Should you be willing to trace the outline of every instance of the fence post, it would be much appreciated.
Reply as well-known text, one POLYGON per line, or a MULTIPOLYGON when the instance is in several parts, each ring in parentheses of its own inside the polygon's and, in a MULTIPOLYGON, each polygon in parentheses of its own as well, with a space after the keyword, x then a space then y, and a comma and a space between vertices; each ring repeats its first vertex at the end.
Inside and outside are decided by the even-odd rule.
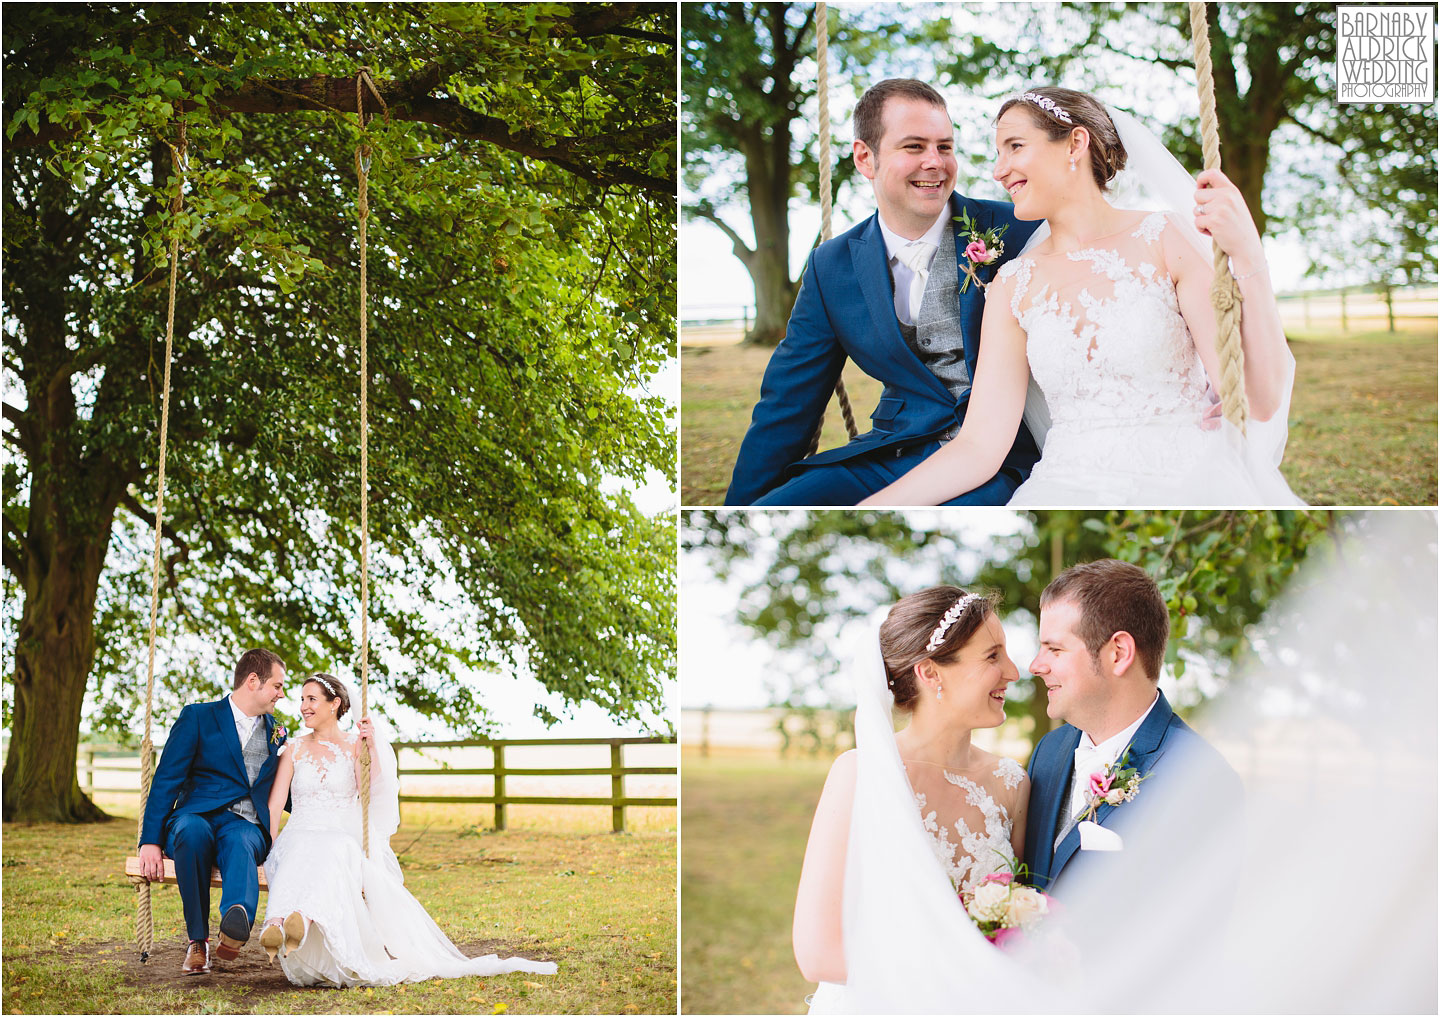
POLYGON ((1384 294, 1387 311, 1388 327, 1388 331, 1392 334, 1396 332, 1393 302, 1393 287, 1388 281, 1384 287, 1384 294))
POLYGON ((1342 287, 1340 291, 1341 324, 1342 332, 1349 332, 1347 303, 1346 296, 1346 289, 1342 287))
POLYGON ((505 801, 504 745, 500 743, 493 743, 492 750, 494 771, 493 780, 493 787, 495 799, 494 812, 494 829, 501 832, 507 828, 507 807, 505 801))
MULTIPOLYGON (((619 739, 611 740, 610 750, 611 766, 612 798, 615 802, 619 802, 624 796, 624 778, 622 772, 623 745, 619 739)), ((624 805, 615 803, 612 807, 612 832, 619 833, 624 831, 624 805)))
POLYGON ((87 746, 85 758, 85 790, 87 794, 93 798, 94 792, 94 770, 95 752, 92 746, 87 746))
POLYGON ((702 758, 708 758, 709 754, 709 737, 710 717, 713 707, 707 704, 702 711, 702 726, 700 750, 700 754, 702 758))

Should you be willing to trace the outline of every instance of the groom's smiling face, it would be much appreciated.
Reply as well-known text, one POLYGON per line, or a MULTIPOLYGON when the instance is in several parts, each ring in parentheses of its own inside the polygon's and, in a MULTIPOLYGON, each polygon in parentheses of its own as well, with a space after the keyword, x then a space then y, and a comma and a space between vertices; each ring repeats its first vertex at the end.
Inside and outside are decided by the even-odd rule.
POLYGON ((945 108, 905 97, 890 97, 883 108, 883 132, 874 149, 859 139, 853 145, 857 169, 872 183, 880 216, 889 228, 913 240, 922 236, 945 210, 956 179, 957 165, 954 153, 954 127, 945 108))
POLYGON ((1109 687, 1101 673, 1097 661, 1076 631, 1081 619, 1081 608, 1069 599, 1047 603, 1041 610, 1038 653, 1030 665, 1030 672, 1045 686, 1047 693, 1047 716, 1083 727, 1086 718, 1097 703, 1103 703, 1109 692, 1109 687))

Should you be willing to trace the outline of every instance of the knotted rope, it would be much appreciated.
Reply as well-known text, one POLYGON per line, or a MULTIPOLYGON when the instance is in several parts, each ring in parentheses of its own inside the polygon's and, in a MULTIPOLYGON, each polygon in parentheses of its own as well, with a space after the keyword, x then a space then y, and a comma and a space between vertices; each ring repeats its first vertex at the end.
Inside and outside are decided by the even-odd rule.
MULTIPOLYGON (((154 748, 152 738, 152 723, 162 532, 174 324, 178 270, 178 255, 181 233, 179 217, 182 210, 187 139, 186 123, 180 119, 177 144, 170 146, 176 184, 170 207, 170 225, 173 232, 169 254, 170 265, 162 395, 162 403, 154 534, 144 731, 140 755, 141 784, 137 839, 143 834, 145 812, 152 784, 154 748)), ((137 892, 136 941, 141 953, 141 962, 146 963, 153 944, 153 922, 149 879, 132 877, 137 892)))
MULTIPOLYGON (((360 292, 359 318, 360 356, 360 461, 361 579, 360 634, 358 651, 360 674, 360 718, 368 719, 368 569, 369 547, 368 520, 368 312, 367 224, 369 215, 368 178, 372 152, 365 130, 366 122, 363 106, 366 88, 372 94, 388 118, 388 108, 375 85, 369 67, 360 67, 356 79, 356 106, 361 135, 355 157, 358 185, 360 292)), ((362 738, 359 750, 360 778, 359 792, 362 811, 362 848, 368 858, 370 833, 369 816, 371 789, 371 759, 368 740, 362 738)))
MULTIPOLYGON (((827 4, 822 2, 816 5, 816 17, 818 84, 817 88, 819 132, 819 185, 822 220, 821 243, 830 240, 832 236, 831 157, 831 133, 829 109, 828 70, 828 27, 827 4)), ((859 432, 843 378, 837 378, 835 390, 849 438, 854 439, 859 432)), ((823 415, 811 439, 808 456, 817 451, 824 422, 823 415)))
MULTIPOLYGON (((1240 329, 1243 297, 1230 269, 1227 255, 1215 244, 1213 253, 1214 275, 1210 294, 1217 321, 1217 352, 1221 376, 1219 384, 1223 415, 1244 434, 1248 416, 1244 379, 1244 359, 1240 329)), ((1189 2, 1189 11, 1199 94, 1204 168, 1219 170, 1221 163, 1212 66, 1205 3, 1189 2)))

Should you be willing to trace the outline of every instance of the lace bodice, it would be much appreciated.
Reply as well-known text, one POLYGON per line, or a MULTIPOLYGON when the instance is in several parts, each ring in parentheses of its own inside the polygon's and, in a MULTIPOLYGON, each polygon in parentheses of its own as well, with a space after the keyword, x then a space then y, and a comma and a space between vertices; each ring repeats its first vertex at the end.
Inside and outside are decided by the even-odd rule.
POLYGON ((354 769, 359 736, 342 734, 338 741, 319 741, 313 735, 290 743, 290 751, 295 752, 291 789, 292 808, 289 824, 310 828, 354 830, 358 836, 360 825, 359 800, 354 769))
MULTIPOLYGON (((906 762, 906 769, 923 823, 931 838, 936 855, 956 889, 973 889, 987 874, 1011 870, 1016 860, 1011 840, 1013 820, 1009 809, 976 780, 929 764, 906 762)), ((1002 758, 991 774, 1005 791, 1012 792, 1019 788, 1025 776, 1023 769, 1012 759, 1002 758)))
POLYGON ((1134 230, 1105 240, 1105 246, 1039 257, 1027 256, 1008 263, 996 278, 1015 280, 1009 306, 1027 335, 1027 357, 1034 377, 1046 396, 1053 427, 1142 426, 1161 419, 1197 426, 1204 409, 1208 378, 1180 310, 1173 280, 1166 270, 1161 238, 1167 226, 1167 213, 1159 212, 1147 216, 1134 230))

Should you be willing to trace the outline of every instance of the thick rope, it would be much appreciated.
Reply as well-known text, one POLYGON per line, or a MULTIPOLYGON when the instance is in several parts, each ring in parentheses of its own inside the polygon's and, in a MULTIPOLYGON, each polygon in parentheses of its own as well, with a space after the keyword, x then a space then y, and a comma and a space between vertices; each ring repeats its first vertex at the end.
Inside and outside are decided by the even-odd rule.
MULTIPOLYGON (((822 221, 821 234, 822 243, 832 238, 831 153, 831 132, 829 108, 828 67, 828 25, 827 4, 822 2, 816 5, 816 17, 818 85, 817 89, 819 133, 818 147, 819 185, 822 221)), ((849 438, 853 440, 858 434, 854 413, 842 378, 837 378, 835 390, 849 438)), ((823 415, 813 435, 807 456, 817 451, 824 422, 823 415)))
MULTIPOLYGON (((1217 322, 1217 352, 1220 368, 1219 388, 1224 416, 1244 434, 1248 416, 1244 379, 1244 358, 1240 329, 1243 297, 1231 271, 1227 255, 1215 244, 1214 249, 1214 277, 1211 289, 1211 299, 1217 322)), ((1213 76, 1205 3, 1191 2, 1189 6, 1192 37, 1199 94, 1204 168, 1219 170, 1221 165, 1213 76)))
MULTIPOLYGON (((367 87, 384 109, 385 105, 374 84, 368 67, 361 67, 356 77, 357 113, 362 134, 355 156, 358 185, 358 200, 360 276, 359 332, 360 342, 360 459, 361 587, 359 656, 361 704, 360 719, 368 719, 368 564, 369 554, 368 509, 368 270, 367 262, 368 176, 372 152, 365 134, 364 94, 367 87)), ((362 810, 362 848, 368 858, 370 833, 369 814, 371 790, 371 760, 368 741, 362 739, 359 752, 360 772, 360 798, 362 810)))
MULTIPOLYGON (((153 776, 153 756, 152 725, 162 532, 174 324, 178 271, 178 254, 181 231, 178 218, 183 208, 184 173, 187 138, 185 122, 180 120, 177 145, 171 147, 176 187, 170 206, 170 224, 173 231, 169 255, 170 266, 159 452, 152 568, 152 588, 148 642, 148 655, 144 731, 140 754, 141 786, 137 838, 143 833, 144 818, 153 776)), ((153 946, 153 922, 149 879, 137 879, 136 941, 141 953, 141 962, 145 963, 153 946)))

